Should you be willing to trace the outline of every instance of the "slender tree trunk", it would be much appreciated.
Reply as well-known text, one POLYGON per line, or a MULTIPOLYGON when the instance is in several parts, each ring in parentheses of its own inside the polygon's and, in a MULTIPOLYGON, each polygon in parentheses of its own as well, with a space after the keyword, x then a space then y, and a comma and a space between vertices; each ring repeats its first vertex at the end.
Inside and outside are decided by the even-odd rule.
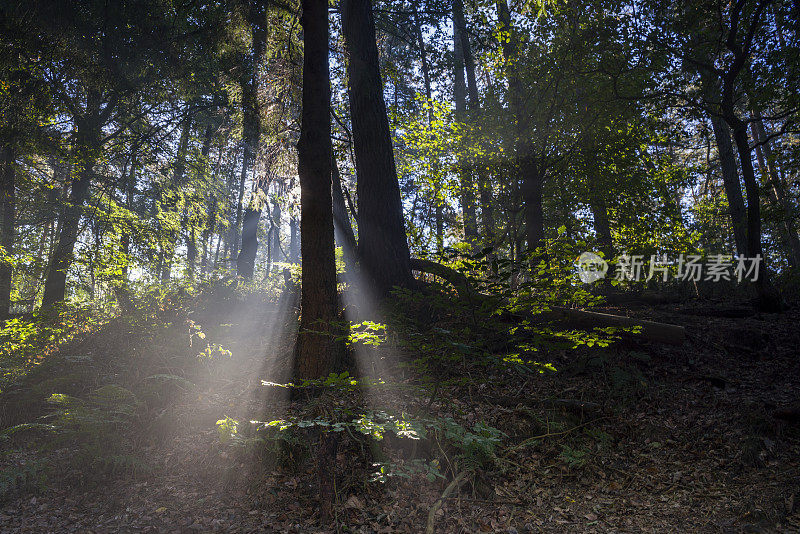
POLYGON ((365 276, 370 280, 379 295, 387 295, 393 286, 408 287, 411 283, 410 255, 405 232, 404 216, 379 69, 375 29, 370 0, 344 0, 341 5, 344 37, 349 57, 347 69, 357 175, 359 240, 360 258, 365 276))
MULTIPOLYGON (((480 99, 477 85, 475 60, 472 52, 463 12, 463 5, 460 10, 455 8, 454 12, 459 11, 458 16, 454 16, 454 22, 459 24, 459 33, 463 55, 463 59, 466 72, 467 91, 469 96, 468 105, 471 126, 475 128, 479 127, 480 113, 480 99)), ((479 200, 481 208, 483 237, 487 245, 492 246, 494 239, 494 218, 492 192, 487 162, 485 157, 477 157, 473 163, 472 167, 478 177, 479 200)), ((461 5, 463 0, 456 0, 461 5)))
MULTIPOLYGON (((271 237, 270 245, 273 251, 274 262, 278 262, 278 254, 282 252, 281 244, 280 240, 281 236, 281 206, 279 200, 282 196, 283 183, 276 183, 277 192, 273 203, 271 217, 271 222, 273 225, 273 233, 271 237)), ((284 255, 284 261, 287 259, 284 255)))
POLYGON ((528 247, 531 252, 539 246, 543 235, 543 213, 542 192, 545 169, 536 163, 533 147, 528 139, 528 118, 523 99, 523 89, 515 63, 518 58, 519 45, 517 32, 512 23, 509 8, 506 0, 498 0, 496 4, 502 29, 508 36, 502 42, 506 76, 508 80, 508 99, 516 124, 516 155, 518 174, 519 192, 524 205, 528 247))
POLYGON ((298 263, 300 259, 299 251, 298 227, 297 218, 292 214, 289 225, 290 227, 289 263, 298 263))
MULTIPOLYGON (((421 24, 419 20, 419 15, 415 10, 415 26, 420 54, 422 72, 427 101, 429 105, 427 114, 429 127, 434 123, 434 114, 432 106, 432 93, 430 75, 426 49, 421 24)), ((439 175, 438 159, 432 163, 434 182, 434 196, 433 201, 435 204, 434 220, 436 236, 436 248, 437 252, 441 252, 444 246, 444 240, 443 205, 444 201, 441 197, 441 185, 439 175)))
MULTIPOLYGON (((132 212, 134 205, 134 195, 136 183, 136 158, 135 149, 131 155, 131 159, 129 171, 124 181, 125 193, 125 204, 128 211, 132 212)), ((122 232, 121 241, 121 251, 125 259, 125 263, 122 270, 122 281, 127 282, 129 273, 130 251, 131 228, 126 227, 122 232)))
POLYGON ((737 254, 744 255, 747 248, 746 243, 747 239, 745 206, 738 174, 735 156, 729 126, 719 117, 712 114, 710 118, 715 139, 717 145, 724 187, 729 206, 729 212, 732 223, 737 254))
MULTIPOLYGON (((236 177, 236 172, 238 160, 238 147, 234 151, 226 183, 226 188, 227 196, 225 217, 228 223, 228 230, 224 236, 223 260, 226 261, 231 258, 233 254, 232 250, 236 233, 235 218, 234 220, 235 213, 232 207, 234 205, 231 199, 231 193, 239 194, 240 188, 234 189, 236 177)), ((215 259, 215 266, 218 264, 215 259)))
MULTIPOLYGON (((736 249, 738 255, 745 255, 747 250, 746 219, 745 206, 738 174, 735 154, 731 137, 731 132, 729 127, 722 117, 710 111, 709 116, 717 148, 724 188, 728 202, 736 249)), ((702 90, 706 101, 713 105, 718 98, 718 82, 709 70, 705 69, 700 71, 702 90)), ((708 59, 713 62, 713 57, 708 59)))
MULTIPOLYGON (((173 192, 180 191, 183 185, 186 167, 186 158, 193 119, 190 115, 184 119, 174 166, 171 188, 173 192)), ((161 270, 161 282, 169 282, 176 248, 180 233, 180 229, 169 232, 164 246, 163 255, 163 262, 161 270)), ((174 208, 173 204, 174 200, 169 200, 168 204, 170 208, 174 208)))
MULTIPOLYGON (((755 176, 746 125, 742 120, 727 120, 732 127, 734 140, 737 147, 747 198, 747 250, 749 258, 762 257, 762 263, 758 278, 755 283, 759 296, 759 306, 766 311, 782 311, 785 307, 781 295, 771 282, 761 242, 761 221, 759 189, 755 176)), ((732 111, 728 109, 728 117, 733 117, 732 111)))
POLYGON ((0 258, 0 320, 6 318, 10 312, 13 265, 11 261, 14 250, 15 226, 15 157, 13 145, 9 142, 2 147, 2 157, 0 161, 2 165, 0 172, 0 216, 3 220, 0 224, 0 245, 4 250, 4 258, 0 258))
POLYGON ((767 189, 770 199, 778 210, 783 231, 787 258, 790 265, 794 270, 800 267, 800 241, 795 223, 796 219, 794 215, 792 206, 788 198, 769 143, 760 113, 756 113, 756 119, 751 125, 754 140, 761 144, 756 147, 757 160, 765 183, 768 185, 767 189))
MULTIPOLYGON (((742 72, 748 70, 751 40, 745 36, 745 46, 737 45, 738 22, 741 18, 745 3, 737 2, 731 9, 731 29, 725 44, 733 56, 729 66, 722 76, 720 106, 723 118, 730 128, 738 152, 747 201, 747 253, 750 258, 762 257, 761 269, 755 284, 758 295, 758 307, 766 311, 781 311, 786 308, 782 297, 771 281, 768 266, 763 252, 761 240, 762 236, 759 190, 753 167, 746 122, 737 115, 736 100, 737 80, 742 72)), ((749 17, 750 30, 745 30, 750 36, 759 23, 767 2, 759 2, 749 17)))
POLYGON ((252 148, 248 148, 248 145, 245 141, 244 145, 241 171, 237 189, 237 200, 234 220, 230 230, 231 234, 230 243, 230 259, 238 258, 240 246, 240 228, 242 223, 244 195, 247 175, 253 159, 254 159, 252 148))
POLYGON ((101 122, 96 114, 99 107, 99 96, 96 103, 92 101, 86 116, 76 121, 78 128, 75 145, 75 163, 71 180, 70 194, 62 213, 58 241, 49 265, 42 303, 42 308, 48 308, 63 300, 66 294, 67 272, 73 260, 74 247, 78 237, 83 206, 89 196, 94 170, 94 166, 98 158, 101 145, 101 122))
MULTIPOLYGON (((466 37, 461 35, 465 25, 463 17, 463 0, 453 0, 453 5, 454 76, 454 94, 456 117, 459 122, 467 122, 466 87, 464 74, 465 62, 463 42, 466 37)), ((474 244, 478 237, 477 219, 475 201, 474 185, 471 167, 462 155, 459 162, 459 168, 461 192, 461 204, 464 221, 464 238, 469 244, 474 244)))
POLYGON ((332 181, 331 186, 332 192, 333 212, 335 235, 335 240, 343 249, 343 253, 345 268, 348 273, 353 273, 356 257, 356 241, 353 229, 346 206, 343 192, 341 180, 335 157, 332 162, 332 181))
MULTIPOLYGON (((315 379, 329 374, 341 365, 341 353, 336 348, 336 335, 337 305, 333 217, 331 191, 331 164, 333 156, 331 140, 330 98, 328 4, 328 0, 301 0, 304 37, 301 131, 298 147, 298 169, 301 191, 301 238, 302 258, 301 320, 296 349, 295 376, 300 379, 315 379)), ((325 501, 331 496, 320 496, 325 501)))
POLYGON ((237 271, 239 276, 249 279, 253 277, 258 246, 258 242, 257 233, 262 211, 261 201, 257 197, 258 188, 254 193, 247 208, 244 213, 242 224, 242 239, 241 250, 237 258, 237 271))

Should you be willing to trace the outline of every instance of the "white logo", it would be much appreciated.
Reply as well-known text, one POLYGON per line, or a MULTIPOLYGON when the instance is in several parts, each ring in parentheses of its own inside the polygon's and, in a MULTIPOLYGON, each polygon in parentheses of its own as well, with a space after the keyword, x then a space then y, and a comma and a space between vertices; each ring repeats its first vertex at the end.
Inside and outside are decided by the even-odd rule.
POLYGON ((578 270, 578 276, 583 283, 589 284, 604 278, 608 270, 608 264, 603 258, 596 254, 591 252, 583 252, 577 259, 575 263, 578 270))

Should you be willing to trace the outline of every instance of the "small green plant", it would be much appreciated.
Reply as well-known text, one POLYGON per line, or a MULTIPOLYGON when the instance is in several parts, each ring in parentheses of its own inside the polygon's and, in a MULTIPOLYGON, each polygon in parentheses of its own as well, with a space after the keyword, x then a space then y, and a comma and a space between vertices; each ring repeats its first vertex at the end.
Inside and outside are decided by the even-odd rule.
POLYGON ((46 485, 48 466, 44 461, 38 460, 21 465, 16 465, 0 470, 0 502, 2 502, 24 493, 34 492, 35 493, 42 491, 46 485))
POLYGON ((586 459, 587 451, 575 448, 565 444, 562 447, 562 451, 560 455, 561 459, 571 468, 578 468, 583 467, 586 463, 586 459))

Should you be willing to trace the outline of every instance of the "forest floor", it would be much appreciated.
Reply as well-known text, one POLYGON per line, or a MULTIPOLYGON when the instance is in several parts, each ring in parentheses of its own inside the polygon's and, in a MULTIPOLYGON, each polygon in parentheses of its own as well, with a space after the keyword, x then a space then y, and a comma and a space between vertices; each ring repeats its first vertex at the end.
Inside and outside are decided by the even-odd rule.
MULTIPOLYGON (((131 388, 152 376, 181 375, 192 385, 172 390, 167 401, 139 416, 128 443, 141 463, 100 478, 92 476, 76 442, 60 442, 44 448, 18 436, 4 442, 0 465, 7 472, 27 473, 25 465, 47 464, 46 482, 10 493, 0 508, 1 532, 425 532, 430 513, 448 485, 455 488, 431 517, 436 532, 800 532, 800 433, 796 422, 775 418, 776 410, 795 405, 800 397, 800 312, 729 319, 695 314, 713 312, 713 305, 689 304, 607 309, 617 313, 686 326, 688 340, 680 346, 625 340, 607 349, 556 351, 543 355, 558 371, 523 374, 513 367, 473 365, 464 357, 443 374, 460 378, 418 392, 406 370, 389 369, 394 384, 410 386, 378 388, 364 393, 357 402, 452 419, 466 427, 482 420, 505 434, 491 463, 472 469, 458 488, 450 483, 457 468, 442 465, 446 477, 430 480, 420 473, 371 482, 375 459, 361 438, 342 432, 335 464, 335 523, 328 527, 320 526, 318 479, 314 463, 302 458, 279 462, 222 443, 215 422, 227 416, 239 420, 282 417, 308 408, 308 400, 290 400, 261 384, 262 379, 272 380, 289 350, 291 315, 253 303, 237 310, 224 308, 199 310, 189 317, 207 337, 232 351, 225 364, 203 364, 189 371, 178 364, 197 352, 198 336, 187 338, 185 320, 174 320, 183 342, 173 343, 174 331, 146 334, 128 322, 114 321, 59 351, 71 356, 36 379, 39 394, 46 392, 44 376, 63 378, 90 361, 94 384, 79 377, 59 384, 76 396, 111 380, 131 388), (122 351, 130 365, 118 363, 122 351)), ((379 442, 391 458, 397 458, 396 440, 379 442)), ((10 390, 1 398, 11 406, 20 390, 10 390)), ((30 421, 45 409, 26 405, 30 421)), ((17 413, 4 423, 24 421, 17 413)))

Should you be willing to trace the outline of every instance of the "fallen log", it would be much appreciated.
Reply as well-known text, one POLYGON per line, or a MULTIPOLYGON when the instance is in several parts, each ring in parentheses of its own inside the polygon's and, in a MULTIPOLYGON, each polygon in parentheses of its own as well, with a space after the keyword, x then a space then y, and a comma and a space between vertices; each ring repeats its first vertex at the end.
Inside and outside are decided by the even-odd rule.
MULTIPOLYGON (((640 327, 640 333, 636 336, 655 342, 679 345, 683 343, 686 338, 685 328, 681 326, 597 312, 561 307, 553 307, 551 311, 533 315, 534 320, 553 320, 562 322, 582 328, 609 327, 621 327, 625 328, 640 327)), ((472 298, 479 296, 489 298, 488 296, 477 293, 471 286, 466 276, 451 268, 436 262, 419 258, 411 258, 411 270, 432 274, 441 278, 453 285, 461 297, 472 298)))
POLYGON ((682 326, 657 322, 604 313, 559 307, 553 307, 549 313, 564 321, 577 326, 590 328, 599 327, 641 327, 639 335, 649 340, 662 343, 679 345, 683 343, 686 338, 686 329, 682 326))
POLYGON ((433 261, 420 258, 412 258, 410 261, 412 271, 416 271, 435 275, 443 279, 453 285, 461 297, 475 294, 466 276, 451 268, 433 261))

